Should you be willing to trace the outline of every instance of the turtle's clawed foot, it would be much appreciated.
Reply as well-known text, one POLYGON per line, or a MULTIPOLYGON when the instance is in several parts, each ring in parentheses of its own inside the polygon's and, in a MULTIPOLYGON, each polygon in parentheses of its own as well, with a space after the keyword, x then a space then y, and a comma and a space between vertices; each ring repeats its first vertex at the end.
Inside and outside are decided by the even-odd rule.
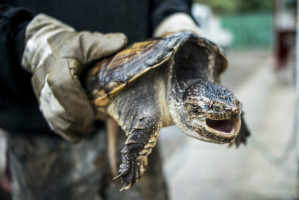
POLYGON ((139 181, 140 178, 142 174, 143 174, 147 167, 147 158, 138 156, 139 154, 137 150, 138 149, 140 149, 134 145, 126 145, 122 151, 121 150, 122 156, 122 163, 120 166, 119 173, 120 173, 117 177, 113 178, 116 179, 120 178, 123 183, 125 184, 120 191, 124 190, 125 189, 129 189, 133 186, 135 182, 139 181))
POLYGON ((230 143, 228 147, 232 147, 234 144, 237 148, 243 143, 245 146, 247 142, 247 138, 250 136, 250 132, 245 122, 244 117, 242 112, 241 118, 242 122, 241 125, 240 130, 236 138, 230 143))

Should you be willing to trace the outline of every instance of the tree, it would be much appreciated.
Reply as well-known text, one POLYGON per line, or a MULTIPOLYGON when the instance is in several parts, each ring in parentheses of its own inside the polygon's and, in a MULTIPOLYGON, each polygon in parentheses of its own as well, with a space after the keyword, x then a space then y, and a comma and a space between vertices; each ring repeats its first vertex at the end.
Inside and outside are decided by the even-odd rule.
POLYGON ((271 0, 248 0, 246 1, 242 0, 238 0, 238 7, 237 12, 241 13, 244 12, 260 12, 258 11, 270 12, 272 11, 272 7, 273 1, 271 0))
POLYGON ((238 13, 259 12, 271 12, 272 8, 272 5, 273 1, 271 0, 195 0, 196 3, 200 3, 205 4, 211 7, 214 13, 219 14, 228 14, 238 13))

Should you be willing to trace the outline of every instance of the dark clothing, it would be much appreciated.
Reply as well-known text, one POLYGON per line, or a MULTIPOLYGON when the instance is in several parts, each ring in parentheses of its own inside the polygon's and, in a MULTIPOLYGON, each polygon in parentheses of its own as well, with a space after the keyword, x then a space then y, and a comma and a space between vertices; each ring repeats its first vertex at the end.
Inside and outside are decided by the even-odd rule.
POLYGON ((83 0, 75 0, 71 1, 67 0, 6 0, 0 0, 0 68, 0 88, 1 92, 0 99, 0 127, 15 132, 29 133, 39 132, 51 132, 38 108, 38 105, 30 84, 31 75, 23 69, 20 65, 24 48, 24 38, 26 26, 36 14, 42 12, 56 18, 61 21, 73 27, 78 31, 85 30, 96 31, 104 33, 115 32, 121 32, 126 34, 130 43, 144 40, 151 36, 152 32, 161 21, 166 17, 177 12, 182 12, 190 14, 191 0, 83 0))

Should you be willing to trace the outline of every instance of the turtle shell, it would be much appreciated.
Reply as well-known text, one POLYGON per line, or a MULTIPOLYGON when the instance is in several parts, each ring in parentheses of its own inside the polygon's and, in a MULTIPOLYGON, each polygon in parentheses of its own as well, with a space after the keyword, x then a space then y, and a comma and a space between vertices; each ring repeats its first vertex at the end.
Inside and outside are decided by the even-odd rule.
POLYGON ((220 64, 214 65, 217 69, 212 70, 216 73, 217 78, 227 67, 227 60, 223 51, 214 43, 204 38, 188 32, 180 32, 176 33, 170 33, 157 38, 150 39, 146 41, 134 43, 111 58, 106 58, 95 65, 88 73, 89 73, 87 82, 93 82, 90 84, 93 90, 87 92, 91 92, 96 105, 99 106, 104 106, 108 104, 110 99, 119 93, 129 83, 135 80, 146 73, 150 70, 160 66, 172 57, 185 42, 193 42, 204 48, 208 48, 218 56, 214 59, 220 60, 220 64))

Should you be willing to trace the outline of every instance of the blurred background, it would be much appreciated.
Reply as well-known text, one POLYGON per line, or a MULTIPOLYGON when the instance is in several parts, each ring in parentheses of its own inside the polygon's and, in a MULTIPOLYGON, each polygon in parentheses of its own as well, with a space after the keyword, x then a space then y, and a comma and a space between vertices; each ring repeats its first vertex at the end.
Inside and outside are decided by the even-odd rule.
POLYGON ((212 144, 199 141, 187 137, 175 127, 164 128, 159 136, 164 160, 164 169, 169 183, 171 198, 175 200, 221 199, 223 200, 242 199, 298 199, 298 153, 296 153, 296 138, 299 133, 296 129, 296 91, 295 82, 296 64, 295 60, 297 11, 297 0, 292 0, 197 0, 192 9, 193 16, 202 27, 206 36, 217 43, 226 50, 229 61, 229 69, 222 75, 222 84, 232 90, 243 104, 246 120, 252 134, 246 146, 229 148, 225 145, 212 144))

